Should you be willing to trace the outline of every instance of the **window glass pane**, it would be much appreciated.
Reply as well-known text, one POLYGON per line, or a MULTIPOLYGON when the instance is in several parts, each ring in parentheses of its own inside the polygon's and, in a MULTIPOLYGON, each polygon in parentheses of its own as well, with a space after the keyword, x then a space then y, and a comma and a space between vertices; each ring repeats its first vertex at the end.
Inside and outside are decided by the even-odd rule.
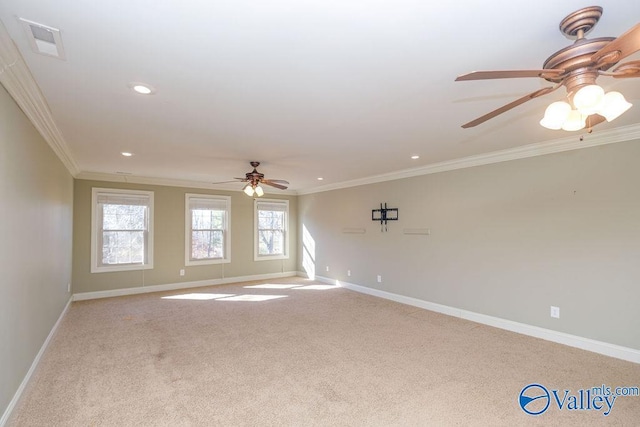
POLYGON ((205 210, 192 210, 192 225, 193 229, 207 229, 211 228, 211 222, 209 212, 211 211, 205 210))
POLYGON ((211 211, 211 219, 212 227, 210 228, 217 229, 223 229, 224 227, 225 213, 224 211, 211 211))
POLYGON ((259 230, 259 246, 258 251, 259 255, 280 255, 284 254, 284 247, 283 234, 281 231, 263 230, 259 230))
POLYGON ((208 210, 198 209, 193 209, 192 212, 192 228, 196 230, 211 229, 222 229, 224 225, 225 211, 208 210))
POLYGON ((128 205, 115 205, 105 204, 103 207, 103 230, 141 230, 145 228, 146 206, 128 205))
POLYGON ((192 233, 192 238, 191 259, 195 260, 204 259, 224 258, 223 232, 221 230, 201 231, 194 231, 192 233))
POLYGON ((284 212, 268 211, 260 210, 258 213, 258 227, 261 229, 277 229, 282 230, 284 227, 284 212))
POLYGON ((142 263, 144 260, 144 231, 106 231, 103 232, 102 265, 111 265, 137 263, 142 263))

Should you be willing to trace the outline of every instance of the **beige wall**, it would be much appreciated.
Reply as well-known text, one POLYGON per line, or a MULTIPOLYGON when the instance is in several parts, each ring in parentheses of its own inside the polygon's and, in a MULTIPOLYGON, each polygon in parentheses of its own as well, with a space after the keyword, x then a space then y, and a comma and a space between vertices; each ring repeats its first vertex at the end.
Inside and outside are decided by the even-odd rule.
POLYGON ((73 179, 64 166, 5 90, 0 85, 0 197, 2 204, 0 211, 0 269, 2 276, 0 293, 0 418, 5 411, 70 297, 67 288, 71 278, 73 179))
POLYGON ((297 263, 297 202, 296 197, 267 194, 264 198, 288 199, 290 203, 290 258, 286 260, 254 261, 253 248, 253 199, 247 196, 239 190, 234 192, 163 186, 80 180, 76 180, 74 196, 74 244, 73 293, 101 291, 144 286, 172 284, 177 283, 295 271, 297 263), (154 268, 149 270, 103 273, 90 273, 91 216, 91 193, 93 187, 145 190, 154 191, 154 268), (231 195, 231 263, 199 266, 185 266, 185 193, 231 195), (185 269, 185 276, 179 276, 179 269, 185 269))
MULTIPOLYGON (((315 242, 315 264, 318 275, 436 303, 628 347, 640 349, 640 204, 640 143, 634 141, 382 183, 299 196, 299 219, 301 230, 305 227, 315 242), (380 225, 371 221, 371 212, 382 202, 399 209, 399 221, 389 223, 388 232, 380 233, 380 225), (403 228, 430 228, 431 235, 404 235, 403 228), (561 319, 550 318, 550 305, 560 306, 561 319), (365 228, 365 234, 345 234, 343 228, 365 228), (382 284, 375 281, 378 274, 383 278, 382 284)), ((299 269, 303 271, 304 247, 299 245, 299 269)))

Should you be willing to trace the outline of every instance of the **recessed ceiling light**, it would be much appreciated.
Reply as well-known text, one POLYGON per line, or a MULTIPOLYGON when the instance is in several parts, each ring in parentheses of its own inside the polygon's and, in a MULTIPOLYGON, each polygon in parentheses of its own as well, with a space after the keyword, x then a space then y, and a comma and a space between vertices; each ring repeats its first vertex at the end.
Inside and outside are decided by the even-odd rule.
POLYGON ((121 152, 121 155, 126 157, 130 157, 133 156, 133 153, 129 152, 121 152))
POLYGON ((134 91, 141 94, 149 94, 153 91, 151 89, 145 86, 141 85, 135 85, 133 88, 134 91))
POLYGON ((156 91, 152 86, 145 83, 133 82, 132 81, 129 85, 130 88, 136 92, 140 94, 147 95, 154 94, 156 91))
POLYGON ((415 160, 420 158, 420 156, 418 155, 414 155, 410 157, 412 158, 411 159, 415 160))
POLYGON ((318 177, 317 180, 319 181, 321 181, 325 178, 321 177, 318 177))

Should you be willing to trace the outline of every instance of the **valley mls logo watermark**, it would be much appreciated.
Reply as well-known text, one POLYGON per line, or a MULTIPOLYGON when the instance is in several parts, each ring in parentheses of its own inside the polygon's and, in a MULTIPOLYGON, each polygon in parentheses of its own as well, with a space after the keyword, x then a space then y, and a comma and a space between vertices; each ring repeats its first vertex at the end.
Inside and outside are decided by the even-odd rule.
POLYGON ((609 387, 605 385, 584 389, 580 389, 573 393, 569 390, 551 390, 540 384, 533 383, 526 386, 521 390, 518 401, 522 410, 529 415, 537 416, 546 412, 551 406, 555 406, 559 410, 582 411, 600 411, 605 417, 610 414, 618 397, 626 397, 631 396, 636 397, 640 396, 640 387, 609 387))

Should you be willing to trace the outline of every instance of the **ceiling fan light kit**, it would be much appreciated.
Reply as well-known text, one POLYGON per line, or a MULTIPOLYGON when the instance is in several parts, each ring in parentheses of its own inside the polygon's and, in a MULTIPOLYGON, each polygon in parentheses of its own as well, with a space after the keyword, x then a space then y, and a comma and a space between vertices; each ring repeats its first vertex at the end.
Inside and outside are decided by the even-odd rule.
POLYGON ((561 101, 550 104, 545 111, 544 118, 539 122, 543 127, 554 130, 562 129, 566 131, 575 131, 583 129, 587 126, 587 118, 595 114, 604 117, 609 123, 628 110, 632 105, 624 97, 621 93, 614 91, 605 94, 604 90, 598 85, 586 85, 579 89, 574 95, 573 100, 574 110, 569 103, 561 101))
POLYGON ((573 44, 556 52, 545 61, 541 70, 476 71, 458 77, 455 81, 527 77, 539 77, 556 84, 536 91, 463 125, 463 128, 473 127, 482 123, 532 99, 549 93, 562 86, 566 88, 568 102, 554 102, 548 106, 540 123, 545 128, 556 130, 574 131, 593 126, 604 121, 612 122, 632 106, 621 93, 615 91, 606 93, 596 82, 597 76, 602 75, 618 78, 640 77, 640 61, 630 61, 615 68, 611 71, 607 70, 626 57, 640 50, 640 23, 636 25, 618 38, 606 37, 591 39, 585 38, 585 34, 589 32, 599 20, 602 14, 602 8, 598 6, 590 6, 572 13, 562 20, 559 27, 561 32, 570 37, 577 38, 573 44))
POLYGON ((264 190, 259 185, 250 183, 245 186, 243 190, 245 194, 246 194, 251 197, 255 194, 258 197, 262 197, 264 194, 264 190))
POLYGON ((260 162, 253 161, 249 163, 253 167, 252 171, 245 174, 245 178, 234 178, 238 181, 227 181, 214 183, 215 184, 221 184, 229 182, 235 182, 239 181, 248 183, 241 189, 247 196, 252 197, 255 195, 257 197, 261 197, 265 194, 262 185, 268 185, 285 191, 289 182, 284 180, 266 179, 263 174, 257 171, 257 168, 260 164, 260 162))

